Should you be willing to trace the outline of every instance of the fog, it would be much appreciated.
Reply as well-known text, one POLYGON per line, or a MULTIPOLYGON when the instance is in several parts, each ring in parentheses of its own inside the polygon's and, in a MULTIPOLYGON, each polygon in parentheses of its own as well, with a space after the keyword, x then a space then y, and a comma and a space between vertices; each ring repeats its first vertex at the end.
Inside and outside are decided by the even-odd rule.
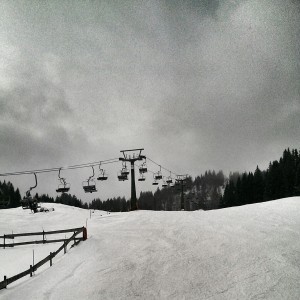
MULTIPOLYGON (((259 0, 221 1, 160 1, 1 1, 0 6, 0 154, 1 173, 63 166, 120 157, 121 149, 145 147, 144 154, 176 173, 187 173, 194 177, 209 169, 222 170, 227 174, 231 171, 253 171, 257 165, 265 169, 270 160, 277 159, 286 147, 299 148, 300 124, 299 120, 300 104, 300 1, 259 0)), ((98 185, 99 193, 86 196, 80 185, 91 173, 91 169, 64 172, 73 187, 71 191, 84 201, 95 197, 130 196, 129 182, 119 183, 116 177, 120 164, 106 166, 110 180, 98 185)), ((57 184, 57 172, 39 175, 38 192, 54 195, 57 184)), ((20 187, 23 194, 34 181, 33 175, 2 178, 20 187)), ((137 185, 137 191, 152 189, 150 174, 146 183, 137 185)), ((156 172, 155 165, 148 166, 156 172)))

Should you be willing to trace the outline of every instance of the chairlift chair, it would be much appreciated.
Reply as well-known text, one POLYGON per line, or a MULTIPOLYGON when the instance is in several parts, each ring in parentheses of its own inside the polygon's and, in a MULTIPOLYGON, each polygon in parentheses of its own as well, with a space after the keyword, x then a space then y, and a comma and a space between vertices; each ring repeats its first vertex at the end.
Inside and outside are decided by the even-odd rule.
POLYGON ((82 183, 83 188, 85 193, 90 193, 97 192, 95 181, 92 179, 88 180, 87 180, 82 183))
POLYGON ((90 193, 97 192, 96 186, 95 182, 93 178, 95 174, 93 166, 91 166, 93 171, 93 175, 90 176, 87 180, 82 182, 83 190, 84 188, 85 193, 90 193))
POLYGON ((166 182, 168 184, 172 184, 173 182, 171 174, 172 175, 171 171, 170 170, 170 175, 167 177, 166 182))
POLYGON ((100 173, 97 179, 97 180, 102 181, 104 181, 108 179, 108 177, 104 169, 101 168, 101 162, 99 165, 99 169, 100 173))
POLYGON ((104 181, 108 179, 108 176, 104 174, 100 175, 99 176, 97 179, 97 180, 102 181, 104 181))
POLYGON ((23 209, 29 209, 29 208, 35 213, 37 212, 38 204, 38 199, 36 198, 32 198, 31 194, 31 190, 37 187, 37 178, 36 173, 33 173, 35 177, 35 185, 29 189, 26 193, 25 197, 21 200, 21 204, 23 209))
POLYGON ((23 209, 28 209, 30 208, 29 205, 30 198, 31 200, 32 198, 30 191, 32 190, 28 190, 27 192, 26 190, 25 196, 24 196, 22 200, 21 198, 21 204, 23 209))
POLYGON ((139 167, 139 171, 142 175, 142 173, 146 173, 147 171, 147 166, 145 162, 139 167))
POLYGON ((154 181, 153 181, 152 185, 158 185, 158 184, 155 174, 152 176, 154 177, 154 181))
POLYGON ((162 185, 163 188, 167 187, 168 185, 165 179, 164 178, 162 185))
POLYGON ((128 179, 127 175, 123 175, 121 170, 118 174, 118 176, 117 176, 119 181, 123 181, 128 180, 128 179))
POLYGON ((127 169, 126 162, 125 165, 124 163, 121 171, 121 175, 126 176, 126 178, 129 173, 129 170, 127 169))
POLYGON ((142 172, 140 178, 138 178, 138 181, 145 181, 146 178, 144 176, 142 172))
POLYGON ((28 198, 32 196, 30 195, 31 196, 26 196, 26 197, 24 196, 22 200, 21 198, 21 202, 20 200, 23 209, 29 209, 29 199, 31 198, 28 198))
POLYGON ((172 178, 173 177, 168 177, 166 181, 167 184, 172 184, 173 183, 172 178))
POLYGON ((159 166, 160 168, 160 170, 156 173, 154 175, 155 180, 159 180, 163 178, 161 170, 161 166, 159 166))
POLYGON ((158 171, 155 176, 155 179, 158 180, 162 179, 162 176, 161 171, 158 171))
POLYGON ((127 176, 129 173, 129 172, 127 168, 125 169, 124 167, 121 172, 121 173, 123 176, 127 176))
POLYGON ((70 189, 70 184, 68 183, 62 183, 64 184, 59 184, 58 189, 57 187, 56 192, 61 193, 65 193, 69 191, 70 189))
POLYGON ((108 176, 105 174, 101 174, 97 177, 97 181, 98 180, 102 181, 107 180, 108 176))
POLYGON ((61 182, 56 190, 56 192, 61 193, 65 193, 69 191, 70 189, 70 184, 66 182, 65 178, 60 177, 60 175, 61 167, 59 170, 58 178, 60 182, 61 182))

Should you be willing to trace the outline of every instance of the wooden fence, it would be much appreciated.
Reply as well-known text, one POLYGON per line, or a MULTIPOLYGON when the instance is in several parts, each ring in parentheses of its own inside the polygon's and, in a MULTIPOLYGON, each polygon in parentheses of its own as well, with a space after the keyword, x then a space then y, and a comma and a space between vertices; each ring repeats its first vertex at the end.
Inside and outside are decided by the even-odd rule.
POLYGON ((50 261, 50 266, 52 266, 52 261, 55 256, 63 250, 65 255, 67 249, 67 245, 74 240, 73 246, 77 245, 81 241, 87 240, 87 232, 85 227, 80 227, 82 228, 78 228, 63 230, 61 230, 45 232, 45 231, 41 232, 29 233, 13 234, 1 236, 0 237, 4 239, 4 247, 12 247, 18 245, 23 245, 40 243, 44 243, 57 242, 61 241, 63 242, 62 246, 58 248, 55 252, 50 252, 50 254, 46 257, 34 265, 30 265, 29 269, 26 270, 18 274, 8 278, 4 275, 4 280, 0 282, 0 290, 6 288, 8 284, 10 284, 20 279, 25 276, 29 275, 32 277, 33 272, 49 261, 50 261), (34 241, 19 243, 9 244, 5 244, 5 239, 14 239, 14 237, 27 236, 31 236, 34 235, 43 235, 43 241, 34 241), (66 233, 67 232, 73 232, 73 234, 70 238, 66 239, 53 240, 49 241, 44 239, 45 235, 52 234, 66 233), (76 237, 80 232, 84 233, 82 237, 76 237))
POLYGON ((5 247, 11 247, 23 245, 34 244, 41 244, 59 242, 63 242, 66 240, 64 239, 56 239, 48 240, 46 239, 46 235, 50 235, 62 233, 74 232, 78 231, 82 232, 82 227, 78 228, 76 228, 63 230, 47 231, 27 233, 9 234, 5 234, 2 236, 0 236, 0 240, 2 238, 4 243, 0 243, 0 247, 3 247, 5 250, 5 247), (6 240, 11 239, 9 240, 14 240, 14 238, 19 237, 34 236, 38 236, 40 235, 42 236, 42 240, 33 241, 29 241, 16 243, 15 242, 11 243, 7 243, 6 240))

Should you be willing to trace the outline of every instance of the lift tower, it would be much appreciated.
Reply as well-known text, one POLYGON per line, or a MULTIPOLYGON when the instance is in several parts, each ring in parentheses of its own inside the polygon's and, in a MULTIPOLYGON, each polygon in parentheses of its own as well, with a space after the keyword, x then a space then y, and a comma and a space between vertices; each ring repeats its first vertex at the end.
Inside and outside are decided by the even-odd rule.
POLYGON ((186 184, 186 181, 188 176, 187 174, 185 175, 177 175, 177 178, 174 180, 176 181, 179 186, 180 184, 181 198, 181 210, 185 210, 184 195, 184 188, 186 184))
POLYGON ((145 148, 141 148, 139 149, 122 150, 119 152, 123 153, 124 157, 120 157, 119 160, 125 162, 130 162, 131 166, 131 194, 130 209, 131 211, 136 210, 137 210, 137 200, 136 196, 135 177, 135 172, 134 165, 135 161, 146 159, 146 156, 140 154, 144 149, 145 148), (132 154, 128 154, 128 152, 133 152, 132 154))

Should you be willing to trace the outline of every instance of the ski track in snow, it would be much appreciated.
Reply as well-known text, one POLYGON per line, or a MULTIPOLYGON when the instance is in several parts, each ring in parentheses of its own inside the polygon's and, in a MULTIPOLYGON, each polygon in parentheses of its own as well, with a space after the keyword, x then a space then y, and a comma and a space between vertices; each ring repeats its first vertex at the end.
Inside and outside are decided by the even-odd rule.
MULTIPOLYGON (((33 215, 19 208, 0 211, 0 234, 14 232, 49 230, 84 226, 88 218, 88 240, 69 250, 66 254, 54 259, 52 268, 48 266, 36 272, 33 278, 27 277, 8 286, 6 290, 0 290, 0 299, 42 299, 46 300, 63 299, 222 299, 300 299, 300 196, 263 203, 214 211, 172 212, 137 211, 129 213, 108 213, 96 211, 89 220, 89 211, 55 204, 55 212, 33 215)), ((7 274, 13 275, 23 270, 19 265, 30 265, 32 247, 42 258, 49 254, 49 247, 32 245, 9 249, 0 249, 0 276, 7 274)), ((51 244, 55 251, 61 244, 51 244)))

